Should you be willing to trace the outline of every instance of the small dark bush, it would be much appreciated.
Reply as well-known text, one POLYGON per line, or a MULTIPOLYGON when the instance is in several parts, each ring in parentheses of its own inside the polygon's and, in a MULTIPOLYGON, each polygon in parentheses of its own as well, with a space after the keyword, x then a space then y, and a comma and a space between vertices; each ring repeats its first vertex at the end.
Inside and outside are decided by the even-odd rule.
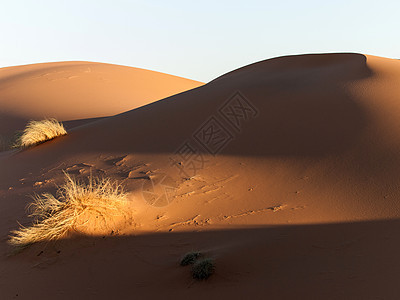
POLYGON ((193 264, 201 255, 201 253, 199 252, 190 252, 186 254, 185 255, 182 259, 180 263, 181 266, 186 266, 190 264, 193 264))
POLYGON ((194 263, 192 269, 192 275, 194 279, 202 280, 206 279, 214 273, 215 269, 215 264, 213 260, 209 258, 205 258, 194 263))

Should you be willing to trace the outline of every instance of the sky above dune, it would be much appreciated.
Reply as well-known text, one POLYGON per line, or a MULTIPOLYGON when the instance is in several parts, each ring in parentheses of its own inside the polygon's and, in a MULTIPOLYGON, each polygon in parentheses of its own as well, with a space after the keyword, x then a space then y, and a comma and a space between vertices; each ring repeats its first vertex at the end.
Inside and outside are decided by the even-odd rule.
POLYGON ((0 14, 0 67, 43 62, 81 60, 119 64, 154 70, 206 82, 233 69, 258 61, 282 55, 327 52, 357 52, 393 58, 400 58, 399 19, 400 1, 353 1, 349 0, 327 1, 220 1, 213 0, 195 1, 140 1, 118 0, 109 1, 91 0, 80 1, 72 0, 65 1, 35 0, 16 1, 6 0, 1 3, 0 14))

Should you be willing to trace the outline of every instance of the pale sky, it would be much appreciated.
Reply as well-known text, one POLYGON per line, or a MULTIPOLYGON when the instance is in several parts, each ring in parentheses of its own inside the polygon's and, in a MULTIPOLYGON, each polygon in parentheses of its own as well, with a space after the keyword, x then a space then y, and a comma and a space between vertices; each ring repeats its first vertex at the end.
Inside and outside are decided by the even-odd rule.
POLYGON ((353 1, 349 0, 327 1, 287 1, 283 0, 267 1, 227 1, 223 0, 185 1, 172 0, 168 1, 90 0, 0 0, 0 67, 43 62, 81 60, 111 63, 143 68, 207 82, 218 76, 247 64, 274 57, 291 54, 331 52, 357 52, 400 59, 400 1, 353 1))

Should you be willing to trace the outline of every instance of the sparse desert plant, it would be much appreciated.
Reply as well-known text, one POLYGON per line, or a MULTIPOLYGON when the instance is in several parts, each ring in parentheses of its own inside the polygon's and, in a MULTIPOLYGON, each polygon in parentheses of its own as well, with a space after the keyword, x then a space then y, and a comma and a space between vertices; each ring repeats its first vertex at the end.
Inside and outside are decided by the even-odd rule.
POLYGON ((200 280, 204 280, 208 278, 214 273, 215 269, 215 264, 213 259, 209 258, 205 258, 195 262, 192 267, 192 275, 194 279, 200 280))
POLYGON ((66 135, 67 133, 62 123, 53 118, 49 118, 51 119, 46 119, 38 121, 30 121, 25 128, 15 144, 14 147, 28 147, 36 145, 55 138, 59 136, 66 135))
POLYGON ((190 252, 185 254, 180 263, 181 266, 186 266, 190 264, 194 264, 197 259, 203 255, 199 252, 190 252))
POLYGON ((109 179, 102 179, 89 177, 89 182, 85 183, 78 181, 65 172, 65 183, 58 189, 56 197, 49 193, 33 196, 34 201, 28 207, 31 211, 30 216, 35 218, 32 226, 28 227, 21 226, 18 230, 12 231, 10 236, 9 243, 14 246, 23 247, 37 242, 55 240, 60 238, 72 230, 76 230, 87 223, 92 216, 99 217, 105 221, 117 215, 121 215, 126 204, 126 194, 118 183, 109 179))

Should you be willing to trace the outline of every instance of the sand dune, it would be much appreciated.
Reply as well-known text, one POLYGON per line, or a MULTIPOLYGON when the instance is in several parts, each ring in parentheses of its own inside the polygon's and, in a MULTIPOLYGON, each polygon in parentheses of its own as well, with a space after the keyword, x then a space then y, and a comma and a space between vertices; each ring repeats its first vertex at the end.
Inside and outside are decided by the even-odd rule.
MULTIPOLYGON (((0 140, 9 140, 16 130, 21 130, 27 121, 31 119, 41 119, 47 117, 55 117, 62 121, 96 118, 114 115, 152 102, 166 97, 201 85, 203 83, 162 73, 136 68, 107 64, 87 62, 59 62, 55 63, 44 63, 4 68, 0 68, 0 140)), ((73 127, 77 122, 67 122, 67 126, 73 127)))
POLYGON ((400 170, 400 108, 399 95, 400 61, 358 54, 323 54, 281 57, 256 63, 226 74, 201 87, 72 130, 69 134, 25 151, 3 154, 0 158, 0 207, 1 233, 5 241, 9 231, 16 228, 16 219, 29 226, 24 207, 30 202, 26 194, 54 191, 54 184, 62 180, 64 170, 77 175, 100 174, 120 180, 130 193, 132 217, 110 227, 101 236, 95 228, 85 228, 86 237, 74 235, 56 243, 34 245, 11 258, 4 255, 10 251, 4 242, 1 246, 3 273, 2 288, 9 298, 15 294, 68 299, 75 296, 98 299, 110 297, 168 297, 187 298, 248 297, 258 299, 397 299, 399 294, 397 280, 400 270, 397 257, 400 246, 398 220, 400 214, 398 174, 400 170), (190 250, 200 250, 216 260, 216 273, 205 282, 193 282, 188 270, 178 265, 181 255, 190 250))

